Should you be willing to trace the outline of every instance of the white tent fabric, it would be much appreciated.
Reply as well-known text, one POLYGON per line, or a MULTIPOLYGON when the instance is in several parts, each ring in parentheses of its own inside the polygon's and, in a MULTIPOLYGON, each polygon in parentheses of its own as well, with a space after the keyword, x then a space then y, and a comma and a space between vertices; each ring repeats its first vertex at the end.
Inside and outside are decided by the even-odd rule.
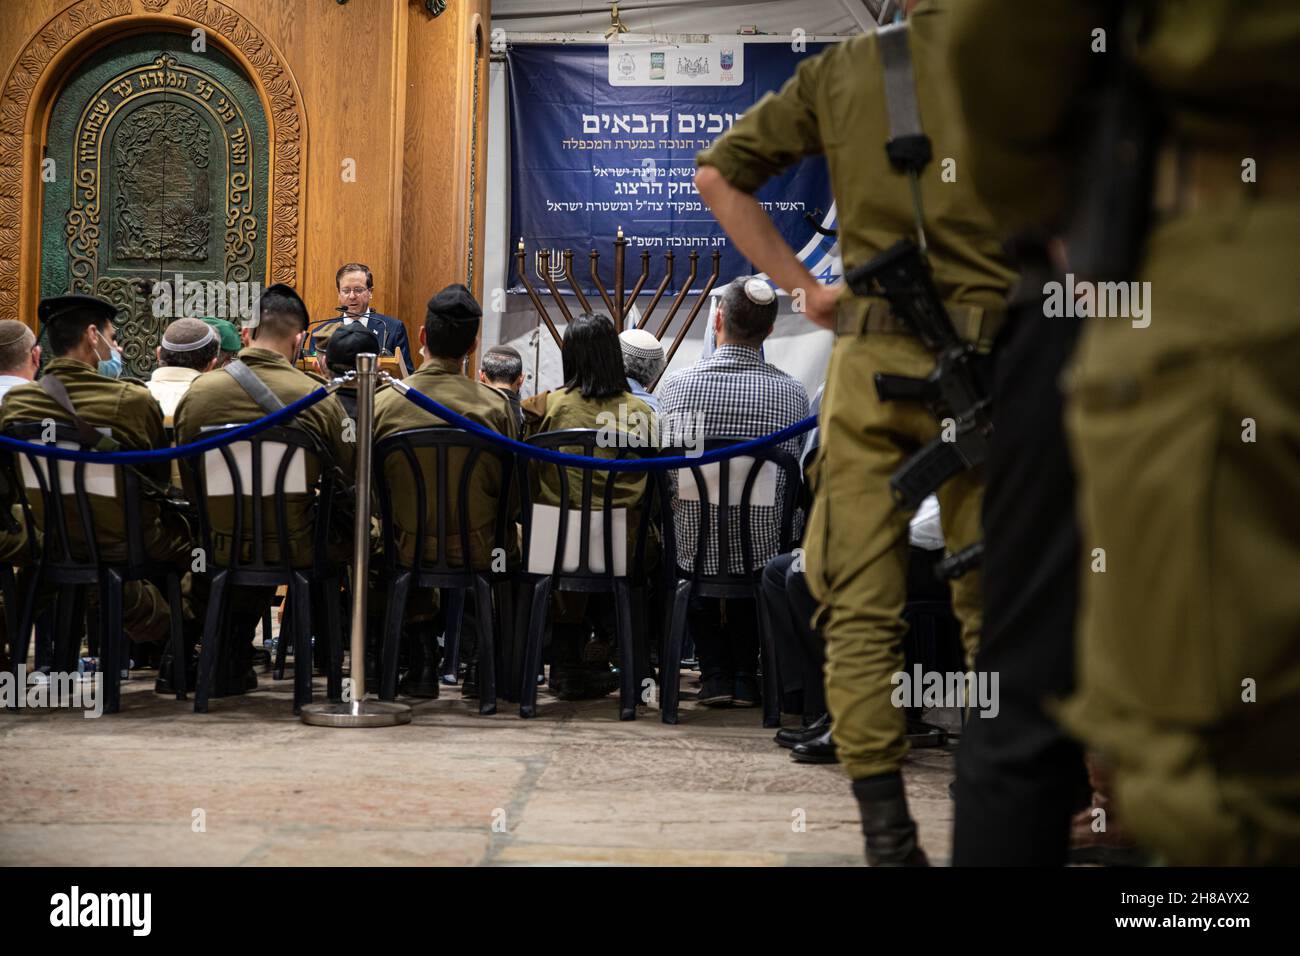
MULTIPOLYGON (((788 34, 799 28, 807 35, 851 34, 859 32, 872 20, 862 0, 707 0, 619 0, 620 19, 630 32, 641 34, 676 34, 735 33, 740 26, 756 26, 761 33, 788 34)), ((492 7, 493 27, 505 29, 507 33, 526 32, 567 34, 592 33, 602 36, 611 26, 611 0, 494 0, 492 7)))

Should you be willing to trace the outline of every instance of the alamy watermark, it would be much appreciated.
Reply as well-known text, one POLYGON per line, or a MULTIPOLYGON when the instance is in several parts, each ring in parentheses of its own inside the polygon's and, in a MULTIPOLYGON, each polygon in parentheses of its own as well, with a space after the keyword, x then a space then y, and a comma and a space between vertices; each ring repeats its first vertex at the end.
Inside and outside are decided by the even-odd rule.
POLYGON ((1076 280, 1072 273, 1066 273, 1065 282, 1049 281, 1043 285, 1043 315, 1049 318, 1072 317, 1092 318, 1130 318, 1133 328, 1147 328, 1151 322, 1152 295, 1150 282, 1094 282, 1086 280, 1076 280))
POLYGON ((655 448, 674 447, 684 449, 686 457, 698 457, 702 454, 705 434, 705 420, 701 412, 685 412, 654 415, 630 407, 625 403, 620 403, 617 411, 602 411, 596 415, 597 446, 603 448, 655 448))
POLYGON ((925 671, 919 663, 914 665, 911 672, 903 671, 895 672, 891 677, 891 684, 895 685, 890 702, 897 708, 932 708, 945 707, 968 708, 986 718, 996 717, 1000 711, 999 696, 999 671, 955 671, 949 672, 925 671))
POLYGON ((213 280, 187 280, 182 273, 176 273, 174 277, 154 283, 150 292, 152 313, 155 318, 194 318, 215 317, 238 321, 247 329, 258 325, 258 305, 262 292, 261 282, 244 282, 213 280))
MULTIPOLYGON (((30 681, 26 664, 18 664, 16 672, 0 671, 0 707, 43 709, 57 708, 82 709, 84 718, 97 718, 103 715, 103 674, 97 673, 84 675, 78 672, 52 672, 30 681)), ((30 676, 36 677, 37 671, 30 676)))

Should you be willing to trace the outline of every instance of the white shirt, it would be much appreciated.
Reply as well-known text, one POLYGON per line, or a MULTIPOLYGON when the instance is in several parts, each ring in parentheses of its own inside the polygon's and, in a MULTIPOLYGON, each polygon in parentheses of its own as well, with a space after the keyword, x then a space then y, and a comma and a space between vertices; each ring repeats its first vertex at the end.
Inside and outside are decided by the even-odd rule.
POLYGON ((342 315, 344 326, 355 323, 359 323, 366 327, 368 322, 368 317, 372 314, 373 309, 369 307, 361 317, 357 317, 350 315, 342 315))
POLYGON ((937 497, 932 494, 923 500, 910 522, 909 529, 910 543, 914 546, 928 550, 941 550, 946 546, 940 521, 940 507, 937 497))
POLYGON ((194 381, 201 373, 194 369, 179 367, 164 367, 155 368, 147 385, 150 391, 161 407, 165 422, 170 423, 179 402, 194 381))
POLYGON ((7 375, 0 375, 0 401, 2 401, 5 394, 12 388, 19 385, 29 384, 32 380, 17 376, 7 375))

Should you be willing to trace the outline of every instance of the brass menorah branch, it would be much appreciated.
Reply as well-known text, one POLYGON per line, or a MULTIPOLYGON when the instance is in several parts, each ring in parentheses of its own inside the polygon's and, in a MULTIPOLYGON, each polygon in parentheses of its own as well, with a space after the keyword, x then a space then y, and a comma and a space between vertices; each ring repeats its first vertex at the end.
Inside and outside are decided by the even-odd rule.
MULTIPOLYGON (((612 294, 599 275, 600 252, 594 248, 589 253, 590 276, 593 285, 618 331, 622 332, 649 279, 651 253, 645 250, 641 251, 641 269, 639 277, 630 292, 626 291, 626 249, 629 244, 620 226, 614 242, 614 286, 612 294)), ((563 337, 529 276, 527 251, 524 240, 520 238, 515 252, 520 280, 534 307, 556 343, 562 347, 563 337)), ((669 364, 688 333, 720 276, 721 252, 715 248, 712 252, 712 270, 702 291, 698 293, 685 321, 677 331, 666 353, 669 364)), ((699 272, 700 251, 692 249, 689 254, 689 274, 654 333, 661 342, 688 298, 699 272)), ((550 248, 536 253, 539 272, 565 323, 572 322, 573 315, 557 282, 550 248)), ((670 249, 664 252, 665 273, 635 326, 641 329, 646 328, 674 278, 676 254, 670 249)), ((566 249, 561 252, 564 279, 584 312, 591 312, 591 304, 573 275, 573 250, 566 249)))

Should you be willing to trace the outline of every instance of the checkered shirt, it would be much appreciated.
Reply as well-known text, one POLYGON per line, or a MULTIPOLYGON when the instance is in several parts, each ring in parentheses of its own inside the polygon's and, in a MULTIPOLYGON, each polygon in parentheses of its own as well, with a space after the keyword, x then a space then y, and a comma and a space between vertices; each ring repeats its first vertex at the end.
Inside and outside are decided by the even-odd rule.
MULTIPOLYGON (((703 437, 759 438, 807 418, 809 406, 806 390, 798 380, 763 360, 757 348, 724 344, 694 366, 668 377, 658 390, 664 420, 702 415, 703 437)), ((780 533, 777 507, 752 506, 750 518, 756 570, 778 553, 780 533)), ((700 506, 696 500, 673 501, 679 568, 691 570, 696 556, 700 506)), ((739 507, 729 507, 730 572, 743 572, 739 507)), ((705 574, 717 573, 718 561, 716 531, 710 531, 704 563, 705 574)), ((798 460, 803 440, 797 437, 778 446, 798 460)), ((775 501, 780 502, 784 493, 785 473, 778 472, 775 501)), ((796 513, 793 531, 797 542, 803 517, 796 513)))

